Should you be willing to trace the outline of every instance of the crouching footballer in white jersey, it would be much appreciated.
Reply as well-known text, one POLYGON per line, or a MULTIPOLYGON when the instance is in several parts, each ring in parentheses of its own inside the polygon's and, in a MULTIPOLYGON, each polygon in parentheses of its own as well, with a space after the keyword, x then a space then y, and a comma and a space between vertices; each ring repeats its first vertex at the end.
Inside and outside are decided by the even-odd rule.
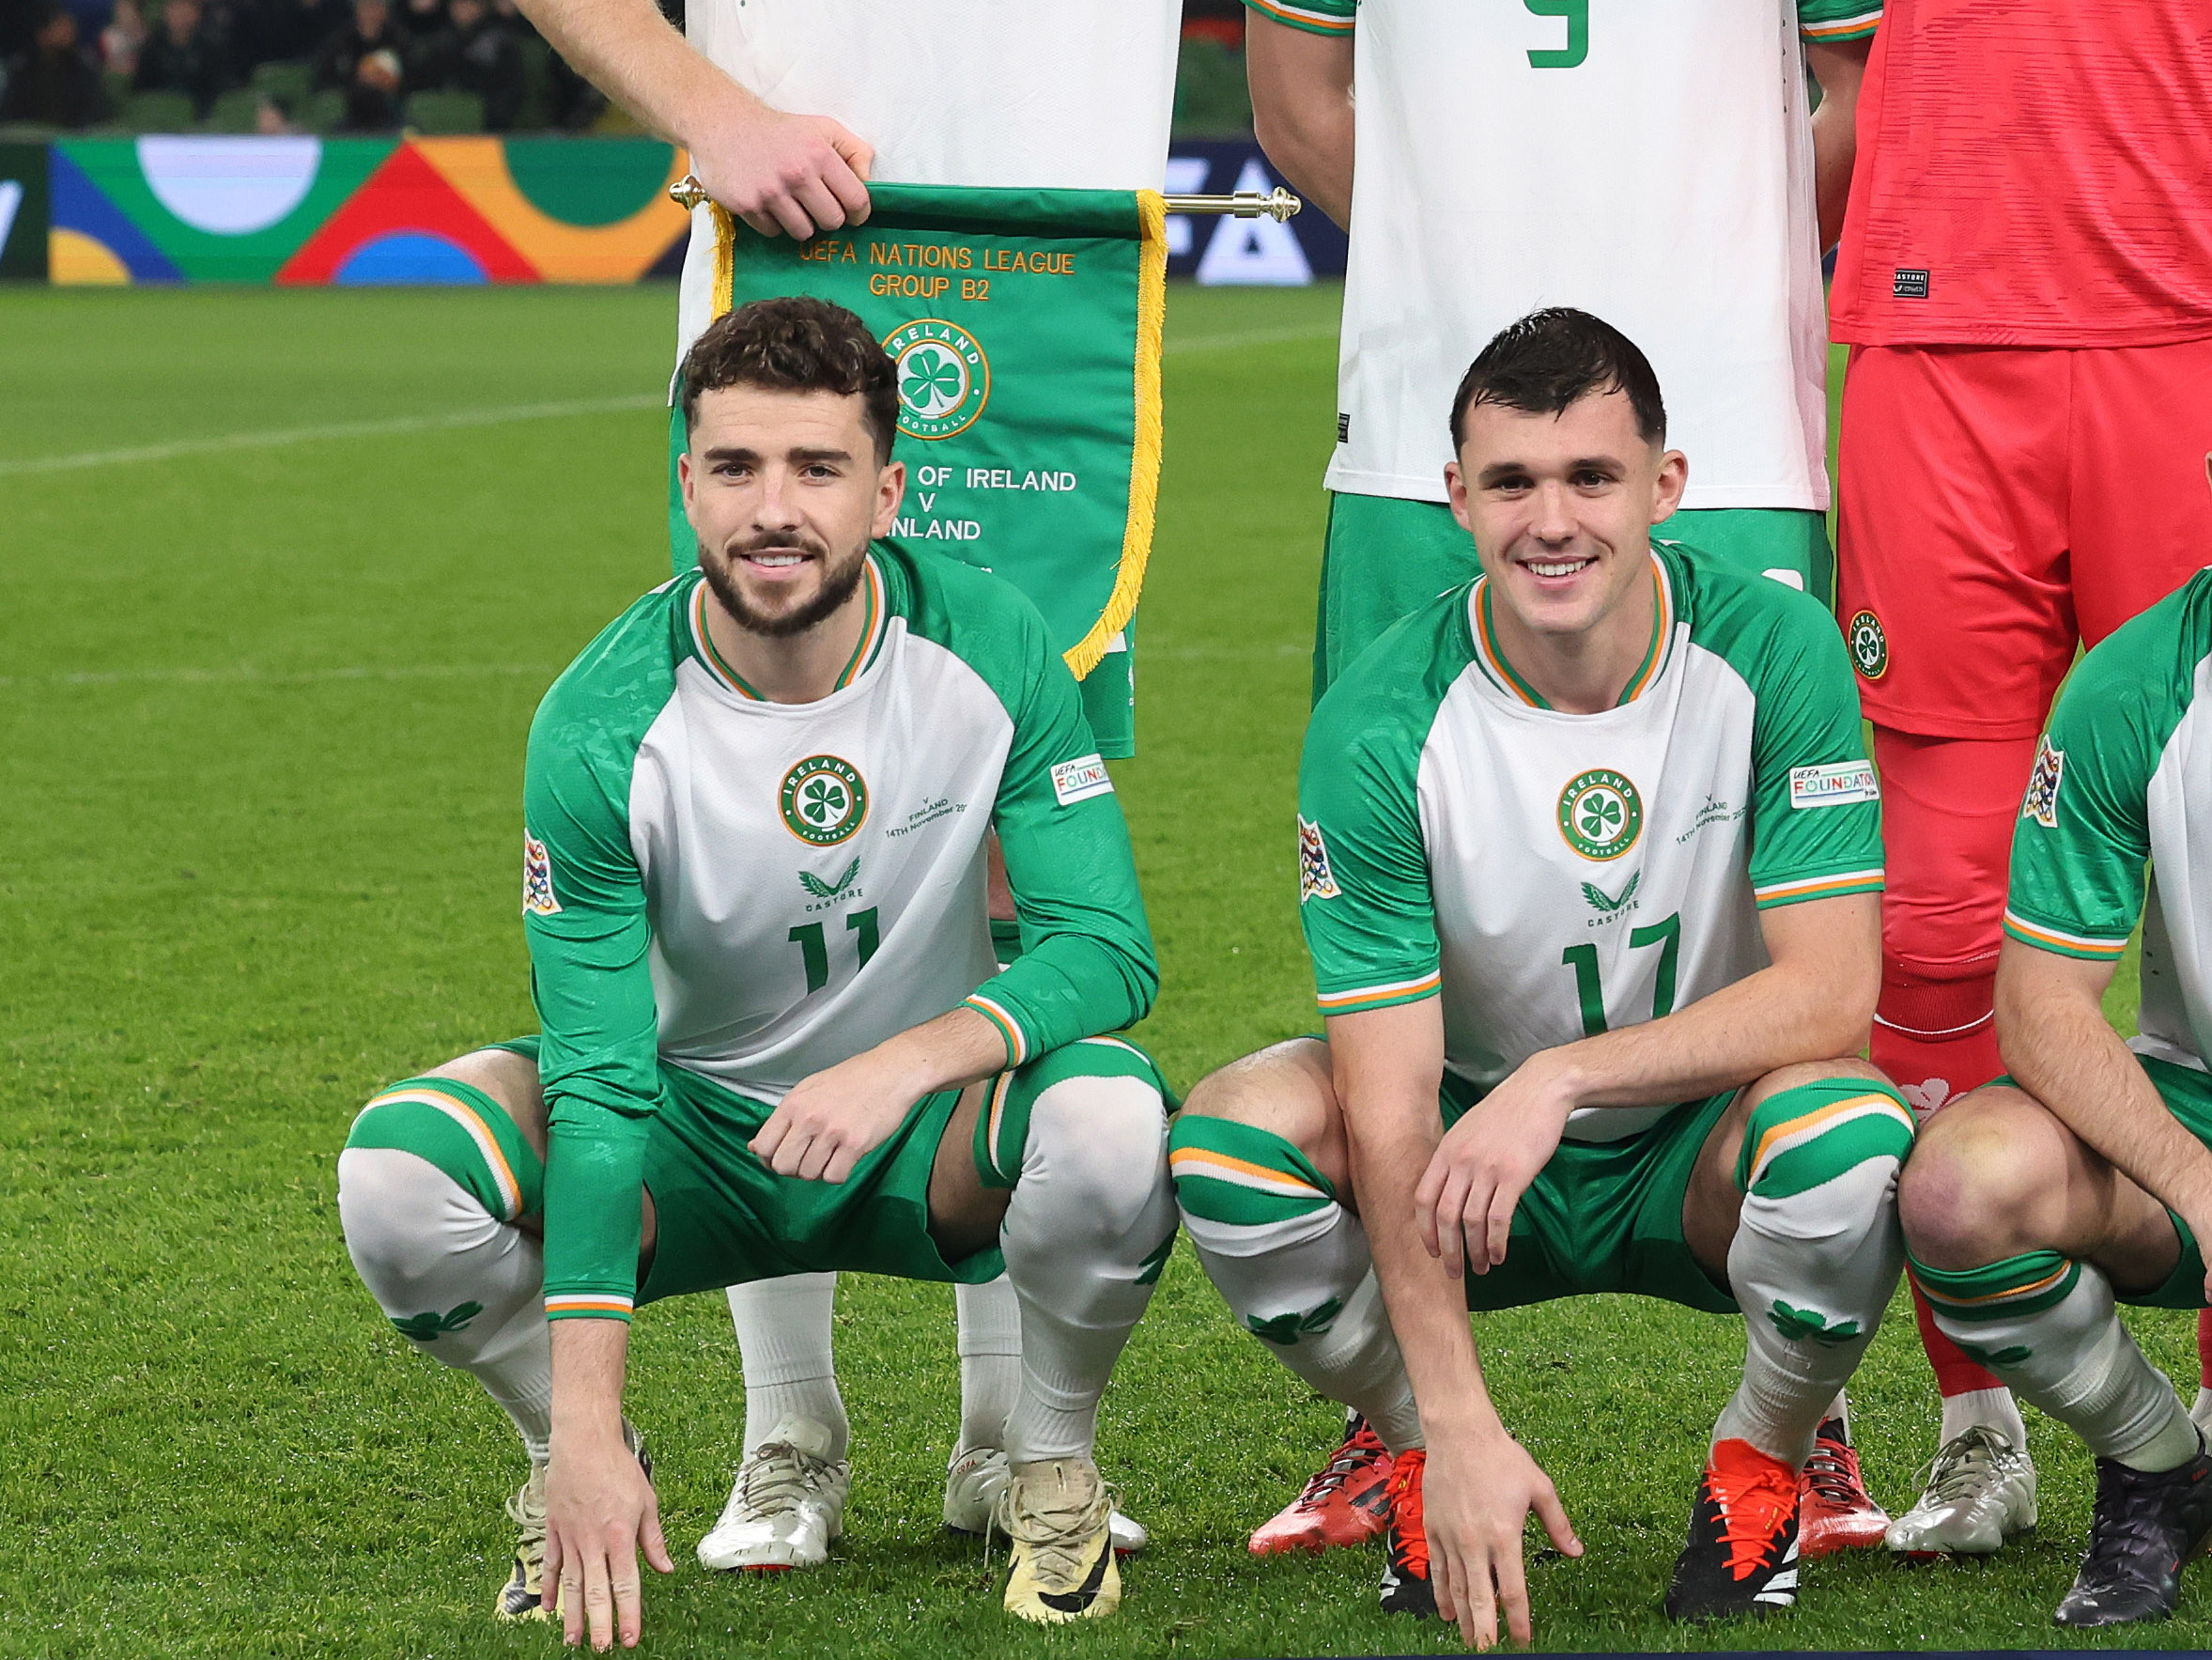
POLYGON ((1742 1319, 1749 1347, 1742 1384, 1719 1414, 1665 1607, 1684 1620, 1785 1608, 1797 1595, 1798 1474, 1824 1416, 1868 1345, 1903 1267, 1895 1188, 1913 1119, 1892 1087, 1859 1059, 1879 985, 1879 810, 1843 641, 1817 601, 1652 539, 1681 496, 1687 462, 1666 448, 1659 384, 1634 344, 1585 312, 1536 312, 1494 337, 1462 380, 1452 411, 1451 507, 1472 535, 1484 574, 1404 619, 1361 655, 1321 702, 1304 744, 1299 822, 1302 915, 1328 1032, 1235 1062, 1196 1089, 1170 1139, 1175 1190, 1200 1261, 1237 1318, 1311 1387, 1362 1413, 1394 1455, 1384 1607, 1457 1619, 1472 1643, 1530 1638, 1521 1534, 1531 1510, 1566 1555, 1583 1550, 1549 1479, 1511 1437, 1486 1390, 1466 1311, 1599 1292, 1634 1292, 1742 1319))
POLYGON ((533 1469, 510 1508, 521 1535, 501 1614, 561 1610, 568 1641, 636 1643, 641 1632, 640 1556, 669 1572, 649 1468, 620 1406, 632 1306, 765 1277, 842 1268, 972 1284, 1007 1273, 1021 1305, 1023 1373, 995 1524, 1013 1541, 1006 1607, 1044 1623, 1110 1614, 1121 1594, 1093 1448, 1098 1400, 1173 1239, 1162 1081, 1147 1056, 1110 1033, 1146 1013, 1158 981, 1125 828, 1069 675, 1033 608, 1009 584, 953 561, 878 546, 902 501, 893 365, 853 314, 817 301, 789 298, 740 307, 705 332, 686 359, 684 491, 702 566, 642 597, 594 641, 549 691, 533 722, 526 770, 523 905, 540 1033, 465 1056, 376 1096, 358 1118, 339 1165, 341 1219, 355 1266, 389 1318, 427 1355, 474 1373, 520 1431, 533 1469), (998 972, 986 915, 984 836, 998 832, 1028 949, 998 972))

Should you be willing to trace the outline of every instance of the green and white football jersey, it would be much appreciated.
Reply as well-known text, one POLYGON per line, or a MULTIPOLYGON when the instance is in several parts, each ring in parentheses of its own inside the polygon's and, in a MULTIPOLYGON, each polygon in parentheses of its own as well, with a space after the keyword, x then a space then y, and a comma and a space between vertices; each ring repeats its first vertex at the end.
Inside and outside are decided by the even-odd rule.
MULTIPOLYGON (((1487 577, 1447 594, 1384 633, 1323 696, 1307 736, 1300 779, 1301 913, 1323 1014, 1338 1016, 1441 996, 1447 1070, 1486 1092, 1536 1052, 1666 1015, 1768 965, 1756 914, 1767 908, 1881 889, 1879 783, 1864 752, 1853 672, 1832 619, 1810 597, 1661 545, 1652 551, 1657 608, 1652 650, 1615 709, 1588 715, 1552 710, 1518 677, 1494 643, 1487 577)), ((1671 1108, 1579 1109, 1566 1130, 1571 1140, 1610 1140, 1641 1131, 1671 1108)))
POLYGON ((774 1103, 803 1078, 966 1002, 999 1028, 1012 1066, 1069 1041, 1123 1027, 1146 1013, 1158 981, 1123 818, 1081 713, 1078 691, 1032 605, 1002 580, 938 556, 880 548, 868 556, 865 636, 834 692, 812 705, 764 702, 719 657, 704 628, 704 580, 689 572, 642 598, 589 645, 547 694, 532 724, 526 773, 523 905, 542 1038, 538 1059, 549 1112, 547 1297, 632 1288, 637 1194, 644 1129, 659 1094, 656 1062, 667 1062, 753 1100, 774 1103), (986 914, 984 835, 998 829, 1021 919, 1024 954, 998 971, 986 914), (628 1261, 606 1210, 627 1205, 628 1261))
POLYGON ((2142 925, 2138 1053, 2203 1071, 2212 1051, 2212 571, 2205 571, 2115 631, 2086 657, 2068 678, 2038 751, 2014 836, 2004 930, 2013 939, 2046 951, 2087 960, 2117 961, 2139 917, 2142 925))
POLYGON ((1825 508, 1826 334, 1810 121, 1800 37, 1836 40, 1872 34, 1880 0, 1245 0, 1250 9, 1296 27, 1353 38, 1357 163, 1340 345, 1338 442, 1325 480, 1334 491, 1444 502, 1451 396, 1466 366, 1498 329, 1542 305, 1580 306, 1623 330, 1650 358, 1668 400, 1671 440, 1693 460, 1684 509, 1825 508))

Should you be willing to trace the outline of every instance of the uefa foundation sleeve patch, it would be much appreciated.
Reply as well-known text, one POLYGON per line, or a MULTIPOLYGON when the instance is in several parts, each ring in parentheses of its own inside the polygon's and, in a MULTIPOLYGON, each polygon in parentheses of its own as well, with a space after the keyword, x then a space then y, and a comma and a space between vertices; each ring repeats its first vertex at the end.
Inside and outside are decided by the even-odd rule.
POLYGON ((1855 761, 1792 768, 1789 776, 1790 807, 1795 811, 1879 800, 1880 794, 1878 777, 1871 762, 1855 761))
POLYGON ((2056 829, 2056 805, 2065 762, 2065 752, 2053 746, 2047 734, 2040 741, 2036 757, 2024 795, 2021 814, 2047 829, 2056 829))
POLYGON ((1100 754, 1091 754, 1054 765, 1050 770, 1056 800, 1063 807, 1095 797, 1114 793, 1114 786, 1100 754))
POLYGON ((1310 899, 1330 899, 1339 897, 1341 891, 1334 879, 1321 826, 1299 815, 1297 822, 1298 830, 1301 905, 1310 899))
POLYGON ((526 915, 549 916, 559 913, 562 908, 555 896, 550 876, 549 857, 546 846, 525 829, 522 908, 526 915))

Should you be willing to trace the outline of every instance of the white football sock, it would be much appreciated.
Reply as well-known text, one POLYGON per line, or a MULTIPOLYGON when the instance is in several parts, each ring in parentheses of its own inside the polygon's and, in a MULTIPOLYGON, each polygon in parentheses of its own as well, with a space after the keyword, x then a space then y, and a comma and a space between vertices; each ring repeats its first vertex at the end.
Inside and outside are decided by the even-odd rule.
POLYGON ((740 1348, 746 1394, 743 1451, 749 1457, 781 1420, 796 1416, 817 1421, 830 1431, 831 1461, 845 1458, 850 1428, 835 1376, 832 1332, 837 1275, 831 1271, 774 1278, 728 1287, 727 1296, 740 1348))
POLYGON ((1806 1161, 1753 1175, 1727 1261, 1730 1286, 1744 1316, 1747 1338, 1744 1378, 1714 1425, 1712 1441, 1738 1438, 1794 1467, 1803 1466, 1820 1422, 1869 1344, 1902 1269, 1904 1251, 1895 1214, 1895 1183, 1901 1156, 1888 1152, 1860 1157, 1848 1121, 1830 1133, 1839 1139, 1834 1149, 1816 1149, 1808 1139, 1769 1158, 1770 1167, 1794 1152, 1841 1167, 1822 1179, 1790 1192, 1806 1175, 1806 1161))
POLYGON ((953 1458, 975 1448, 1004 1448, 1008 1418, 1019 1397, 1021 1386, 1021 1310, 1010 1278, 1003 1275, 982 1285, 955 1284, 957 1347, 961 1378, 961 1429, 953 1458))
POLYGON ((543 1309, 541 1247, 519 1228, 495 1219, 467 1189, 425 1158, 397 1149, 348 1147, 338 1157, 338 1204, 342 1229, 356 1270, 388 1317, 425 1355, 471 1373, 510 1416, 534 1465, 548 1462, 551 1393, 549 1329, 543 1309))
POLYGON ((2000 1388, 1965 1391, 1941 1398, 1940 1442, 1947 1443, 1972 1427, 1983 1426, 2003 1436, 2014 1448, 2025 1454, 2027 1448, 2026 1427, 2010 1389, 2000 1388))
POLYGON ((2212 1389, 2200 1385, 2189 1409, 2189 1417, 2212 1439, 2212 1389))
POLYGON ((2171 1469, 2197 1455, 2200 1437, 2169 1378, 2147 1361, 2117 1315, 2110 1282, 2095 1265, 2036 1251, 1979 1269, 1944 1275, 1916 1264, 1915 1272, 1941 1328, 1973 1359, 1994 1371, 2019 1396, 2075 1431, 2093 1453, 2145 1472, 2171 1469))
POLYGON ((1361 1413, 1391 1452, 1424 1446, 1417 1409, 1374 1272, 1363 1227, 1357 1218, 1333 1201, 1305 1216, 1254 1225, 1221 1222, 1184 1209, 1183 1220, 1200 1263, 1240 1325, 1261 1337, 1268 1352, 1319 1393, 1361 1413))
POLYGON ((1075 1076, 1043 1089, 1031 1107, 1020 1171, 1001 1229, 1001 1249, 1020 1310, 1021 1394, 1007 1421, 1005 1447, 1014 1466, 1051 1458, 1091 1456, 1095 1437, 1097 1406, 1115 1362, 1150 1298, 1165 1245, 1172 1238, 1177 1218, 1165 1161, 1167 1125, 1161 1094, 1141 1078, 1075 1076))

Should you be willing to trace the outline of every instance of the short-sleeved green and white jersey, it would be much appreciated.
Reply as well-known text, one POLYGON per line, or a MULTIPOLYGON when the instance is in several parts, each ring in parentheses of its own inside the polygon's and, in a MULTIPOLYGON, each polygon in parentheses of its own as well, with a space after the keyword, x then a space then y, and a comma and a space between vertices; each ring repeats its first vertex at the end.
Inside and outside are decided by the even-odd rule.
POLYGON ((549 691, 532 725, 526 771, 524 905, 551 1135, 547 1194, 547 1306, 596 1313, 634 1290, 639 1165, 662 1060, 755 1100, 776 1102, 801 1079, 966 1002, 999 1028, 1012 1066, 1060 1044, 1124 1026, 1146 1013, 1158 982, 1125 827, 1069 675, 1032 605, 1003 580, 928 553, 878 549, 868 556, 864 637, 834 692, 807 706, 764 702, 718 657, 705 628, 704 579, 687 573, 642 598, 594 641, 549 691), (984 835, 998 829, 1022 923, 1024 954, 1000 972, 986 917, 984 835))
POLYGON ((2068 679, 2039 748, 2015 832, 2004 929, 2013 939, 2043 950, 2088 960, 2117 961, 2139 917, 2142 925, 2138 1053, 2204 1071, 2212 1050, 2212 570, 2207 570, 2111 634, 2085 658, 2068 679))
POLYGON ((1580 306, 1623 330, 1647 354, 1667 395, 1671 440, 1693 459, 1685 509, 1824 509, 1827 343, 1810 119, 1801 39, 1852 39, 1873 32, 1880 0, 1245 0, 1251 10, 1296 27, 1353 39, 1356 158, 1339 359, 1337 443, 1325 480, 1338 492, 1444 502, 1451 395, 1465 367, 1498 330, 1539 306, 1580 306))
MULTIPOLYGON (((1482 1090, 1493 1088, 1533 1053, 1665 1015, 1767 966, 1758 909, 1881 888, 1879 785, 1864 747, 1855 685, 1840 635, 1817 601, 1660 544, 1653 551, 1656 615, 1652 651, 1614 709, 1589 715, 1554 711, 1522 682, 1494 643, 1487 577, 1445 596, 1384 633, 1323 696, 1307 733, 1300 776, 1301 912, 1323 1013, 1339 1016, 1441 995, 1447 1069, 1482 1090)), ((1566 1134, 1601 1141, 1639 1132, 1670 1109, 1578 1110, 1566 1134)))

